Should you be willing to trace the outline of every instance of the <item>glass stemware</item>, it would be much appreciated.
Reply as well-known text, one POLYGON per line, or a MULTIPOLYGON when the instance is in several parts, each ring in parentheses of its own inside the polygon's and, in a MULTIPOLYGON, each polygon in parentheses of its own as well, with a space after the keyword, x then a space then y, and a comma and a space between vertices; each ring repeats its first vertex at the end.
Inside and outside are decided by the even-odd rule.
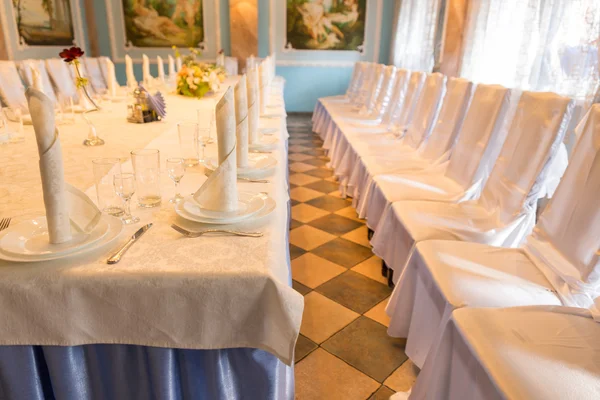
POLYGON ((166 162, 167 171, 170 178, 174 181, 176 193, 174 197, 170 199, 170 203, 177 203, 181 201, 184 197, 180 194, 179 189, 179 184, 185 173, 185 163, 183 158, 169 158, 166 162))
POLYGON ((199 145, 198 140, 199 128, 198 123, 190 122, 182 122, 177 124, 181 154, 184 159, 185 166, 192 167, 198 165, 199 161, 199 145))
POLYGON ((210 135, 210 129, 206 128, 202 129, 200 129, 198 135, 198 141, 199 145, 202 149, 202 153, 201 157, 199 161, 203 165, 206 161, 205 152, 206 144, 211 143, 210 140, 211 140, 210 135))
POLYGON ((124 224, 132 224, 140 221, 139 217, 131 216, 130 205, 131 199, 135 191, 135 177, 133 173, 123 173, 119 174, 115 174, 113 180, 114 178, 114 187, 117 194, 124 200, 125 204, 125 212, 121 219, 124 224))
POLYGON ((197 110, 198 123, 199 127, 203 128, 208 129, 208 139, 207 143, 209 144, 214 143, 214 139, 212 137, 212 131, 215 124, 215 117, 214 106, 209 108, 202 108, 197 110))

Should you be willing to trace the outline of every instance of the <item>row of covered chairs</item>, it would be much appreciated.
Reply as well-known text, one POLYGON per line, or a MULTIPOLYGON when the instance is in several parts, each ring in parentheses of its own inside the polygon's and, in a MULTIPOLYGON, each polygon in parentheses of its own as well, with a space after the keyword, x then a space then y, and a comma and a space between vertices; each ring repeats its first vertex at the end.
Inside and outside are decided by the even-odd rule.
MULTIPOLYGON (((71 98, 77 103, 78 95, 75 80, 75 70, 61 59, 52 58, 44 60, 38 60, 30 59, 17 62, 13 61, 0 61, 0 100, 3 106, 21 110, 23 112, 27 112, 27 102, 24 95, 25 87, 33 85, 34 73, 38 73, 45 94, 55 103, 71 98)), ((108 62, 111 60, 106 57, 85 57, 79 65, 80 73, 89 80, 89 90, 96 94, 103 94, 107 92, 109 76, 108 62)))
POLYGON ((565 343, 582 344, 600 328, 582 319, 598 318, 594 300, 600 296, 600 216, 596 201, 600 186, 600 105, 593 106, 575 130, 577 141, 569 163, 563 145, 573 110, 573 100, 556 94, 512 90, 498 85, 474 84, 468 80, 368 63, 357 63, 346 95, 320 99, 313 115, 313 130, 322 137, 342 193, 351 197, 359 215, 374 232, 371 242, 374 252, 383 259, 396 284, 386 310, 390 317, 389 335, 407 338, 406 353, 422 371, 410 398, 550 398, 543 394, 573 390, 577 380, 551 381, 550 365, 535 363, 540 356, 557 353, 553 367, 574 376, 578 374, 594 384, 577 392, 591 394, 600 387, 600 355, 591 342, 586 349, 595 362, 578 364, 573 372, 561 357, 574 358, 580 351, 570 354, 560 350, 565 343), (514 357, 528 364, 526 371, 513 371, 511 361, 496 348, 505 342, 514 345, 514 357), (530 343, 516 345, 515 333, 525 337, 546 338, 547 346, 541 350, 530 343), (469 310, 477 307, 498 308, 535 305, 554 306, 550 309, 469 310), (553 197, 536 223, 537 200, 545 195, 553 197), (583 327, 579 336, 566 328, 573 324, 583 327), (523 322, 509 329, 503 321, 523 322), (547 320, 552 329, 546 330, 538 322, 547 320), (537 369, 543 369, 544 379, 537 377, 537 369), (538 324, 527 322, 534 314, 538 324))

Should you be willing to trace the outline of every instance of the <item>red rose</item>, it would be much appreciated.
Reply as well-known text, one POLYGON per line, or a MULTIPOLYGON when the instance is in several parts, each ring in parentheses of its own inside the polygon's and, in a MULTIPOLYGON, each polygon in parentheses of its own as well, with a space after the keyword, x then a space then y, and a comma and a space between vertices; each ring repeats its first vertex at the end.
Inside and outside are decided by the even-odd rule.
POLYGON ((83 56, 84 55, 84 51, 80 50, 82 49, 78 47, 72 47, 69 49, 65 49, 61 52, 59 54, 60 57, 64 59, 65 62, 69 63, 83 56))

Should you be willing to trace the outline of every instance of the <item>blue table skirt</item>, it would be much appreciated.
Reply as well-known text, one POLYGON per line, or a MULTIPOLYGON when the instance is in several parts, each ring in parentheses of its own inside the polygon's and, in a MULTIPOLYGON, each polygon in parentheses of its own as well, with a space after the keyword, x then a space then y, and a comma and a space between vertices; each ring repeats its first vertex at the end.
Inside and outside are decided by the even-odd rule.
POLYGON ((0 346, 0 399, 5 400, 79 400, 112 399, 116 400, 159 399, 171 400, 198 399, 236 399, 292 400, 294 396, 294 385, 293 368, 287 366, 270 353, 261 350, 244 348, 216 350, 186 350, 127 345, 107 345, 98 344, 71 347, 51 346, 0 346))

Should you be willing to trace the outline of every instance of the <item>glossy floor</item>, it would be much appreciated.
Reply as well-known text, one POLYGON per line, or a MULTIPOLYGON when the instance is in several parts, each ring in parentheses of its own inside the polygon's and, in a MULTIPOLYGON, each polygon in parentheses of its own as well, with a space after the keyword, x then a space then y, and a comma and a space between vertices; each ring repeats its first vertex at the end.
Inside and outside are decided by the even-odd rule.
POLYGON ((387 336, 388 318, 384 310, 391 291, 381 273, 381 261, 371 252, 367 236, 367 229, 363 220, 358 219, 349 199, 342 199, 331 170, 326 167, 328 160, 322 148, 322 140, 312 132, 310 114, 292 114, 288 116, 289 146, 289 165, 292 206, 290 245, 294 289, 304 295, 305 305, 301 333, 296 346, 296 398, 301 400, 324 399, 356 400, 387 399, 396 391, 406 391, 413 385, 417 370, 404 354, 404 341, 387 336))

